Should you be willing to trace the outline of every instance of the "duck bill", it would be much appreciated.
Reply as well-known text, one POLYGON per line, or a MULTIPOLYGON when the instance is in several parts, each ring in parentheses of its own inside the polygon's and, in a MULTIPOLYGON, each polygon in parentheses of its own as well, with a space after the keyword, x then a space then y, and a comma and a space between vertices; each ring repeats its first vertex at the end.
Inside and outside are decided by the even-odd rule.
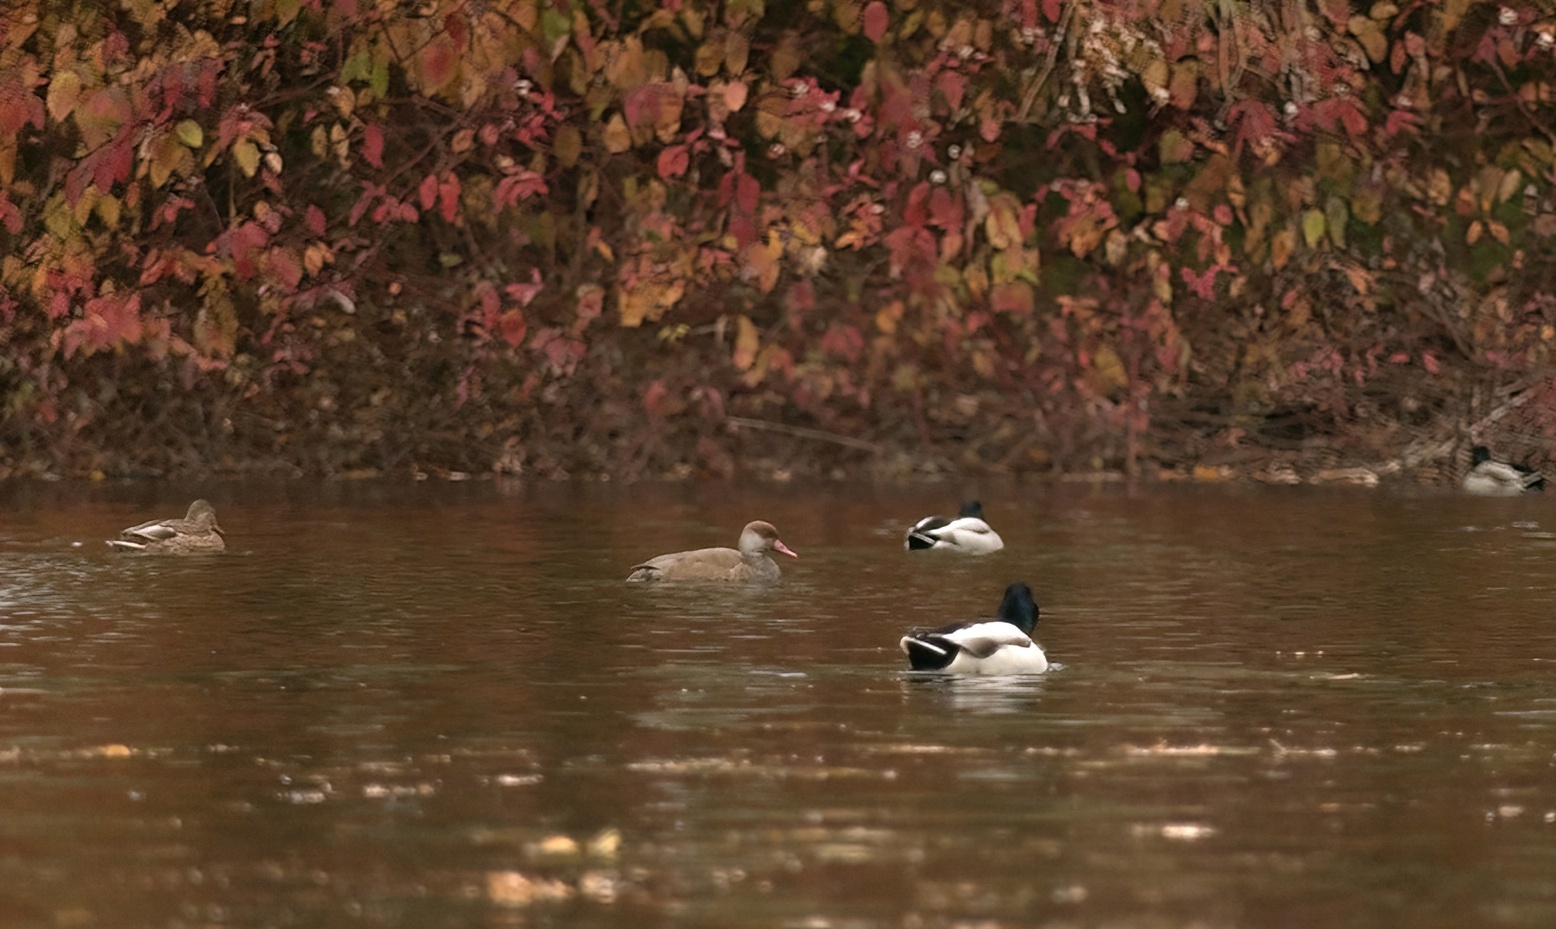
POLYGON ((773 544, 773 548, 777 551, 797 559, 799 556, 785 545, 781 540, 774 540, 773 544))

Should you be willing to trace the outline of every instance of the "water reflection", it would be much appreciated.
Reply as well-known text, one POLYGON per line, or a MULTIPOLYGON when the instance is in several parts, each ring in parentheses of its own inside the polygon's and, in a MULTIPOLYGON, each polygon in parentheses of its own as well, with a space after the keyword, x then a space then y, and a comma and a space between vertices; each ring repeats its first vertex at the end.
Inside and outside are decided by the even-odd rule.
POLYGON ((900 551, 901 532, 916 515, 946 508, 947 488, 260 484, 229 487, 0 487, 0 842, 0 916, 13 925, 560 923, 591 925, 1547 926, 1555 920, 1556 746, 1556 580, 1548 566, 1555 515, 1542 497, 1495 500, 1343 491, 975 487, 1007 548, 984 558, 912 557, 900 551), (989 615, 1011 580, 1030 582, 1044 611, 1037 636, 1059 666, 1039 678, 969 679, 907 673, 896 643, 904 631, 989 615), (778 588, 675 589, 625 586, 625 571, 646 553, 719 545, 751 517, 772 519, 801 554, 778 588), (229 555, 196 561, 113 557, 100 542, 120 527, 199 494, 213 500, 228 532, 229 555))

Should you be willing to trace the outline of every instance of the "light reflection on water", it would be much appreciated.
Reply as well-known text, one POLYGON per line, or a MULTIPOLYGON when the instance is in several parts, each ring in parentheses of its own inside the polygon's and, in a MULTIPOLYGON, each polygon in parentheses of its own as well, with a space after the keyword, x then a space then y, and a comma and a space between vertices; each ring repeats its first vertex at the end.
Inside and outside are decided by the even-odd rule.
POLYGON ((49 486, 0 489, 0 887, 0 918, 9 924, 467 925, 471 922, 731 926, 1547 926, 1556 921, 1556 573, 1549 570, 1556 506, 1534 499, 1289 490, 976 487, 1007 550, 982 559, 903 554, 899 532, 919 516, 956 507, 945 488, 280 485, 205 489, 229 534, 229 555, 177 560, 112 556, 99 540, 146 516, 176 514, 192 495, 173 488, 49 486), (906 672, 895 642, 905 630, 991 614, 1007 582, 1032 583, 1043 612, 1037 634, 1058 666, 1042 678, 960 680, 906 672), (767 517, 799 555, 775 589, 644 588, 621 583, 631 564, 663 551, 732 543, 742 523, 767 517))

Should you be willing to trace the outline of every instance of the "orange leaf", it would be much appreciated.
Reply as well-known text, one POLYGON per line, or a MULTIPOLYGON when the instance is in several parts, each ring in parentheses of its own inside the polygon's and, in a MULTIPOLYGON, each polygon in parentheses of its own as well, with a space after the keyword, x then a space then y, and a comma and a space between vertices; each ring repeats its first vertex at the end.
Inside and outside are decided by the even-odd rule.
POLYGON ((748 371, 754 362, 759 345, 759 337, 756 327, 746 315, 738 316, 736 341, 732 360, 737 369, 741 371, 748 371))

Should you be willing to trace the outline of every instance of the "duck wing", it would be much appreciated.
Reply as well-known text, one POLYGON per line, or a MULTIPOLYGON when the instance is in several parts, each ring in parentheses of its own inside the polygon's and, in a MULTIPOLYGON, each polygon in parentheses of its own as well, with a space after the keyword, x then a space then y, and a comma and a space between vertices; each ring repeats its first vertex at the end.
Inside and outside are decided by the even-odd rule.
POLYGON ((1004 621, 978 621, 952 624, 932 631, 905 636, 900 641, 900 647, 909 658, 913 670, 943 670, 964 653, 973 658, 981 660, 989 658, 1003 648, 1033 648, 1032 639, 1015 626, 1004 621))

